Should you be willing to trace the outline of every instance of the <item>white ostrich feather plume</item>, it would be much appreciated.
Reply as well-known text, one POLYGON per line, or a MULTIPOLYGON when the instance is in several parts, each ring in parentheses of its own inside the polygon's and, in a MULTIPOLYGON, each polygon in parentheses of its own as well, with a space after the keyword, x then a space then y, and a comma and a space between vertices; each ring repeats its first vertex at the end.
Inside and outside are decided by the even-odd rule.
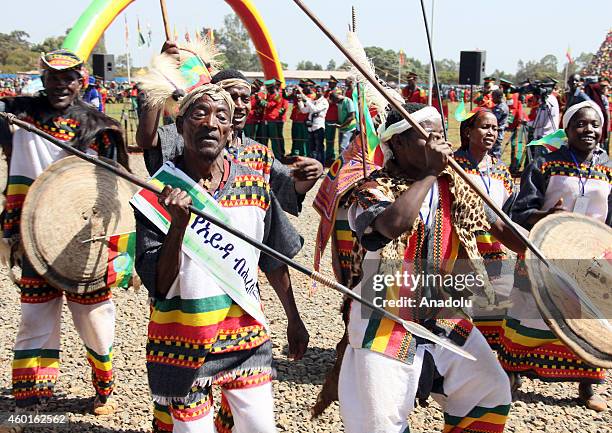
POLYGON ((139 83, 139 88, 146 93, 147 104, 152 107, 159 108, 163 106, 167 99, 171 97, 176 90, 183 90, 188 86, 178 67, 177 62, 175 58, 169 55, 161 53, 153 57, 150 64, 149 71, 138 79, 139 83))
POLYGON ((180 55, 181 59, 181 65, 195 53, 209 68, 211 76, 216 74, 220 69, 222 63, 220 59, 220 53, 215 46, 208 38, 203 38, 196 41, 186 42, 180 44, 179 48, 181 51, 180 55))
POLYGON ((152 107, 161 108, 168 102, 172 105, 177 102, 172 99, 173 94, 177 91, 185 91, 189 86, 189 84, 179 69, 182 66, 196 55, 207 65, 211 76, 217 72, 221 64, 219 57, 219 53, 207 37, 194 42, 188 42, 180 44, 179 48, 180 52, 180 64, 177 62, 175 57, 164 53, 154 56, 150 62, 149 71, 144 75, 138 79, 139 84, 139 88, 145 92, 147 104, 152 107))
MULTIPOLYGON (((367 102, 370 107, 374 107, 378 113, 379 121, 384 123, 386 116, 386 109, 389 104, 387 100, 361 73, 357 68, 353 65, 349 71, 349 77, 356 83, 362 84, 364 89, 367 102)), ((348 32, 345 48, 349 51, 355 61, 368 71, 372 76, 376 76, 376 72, 372 61, 368 58, 364 48, 357 36, 355 32, 348 32)), ((399 102, 403 104, 404 100, 400 93, 383 83, 390 95, 399 102)))

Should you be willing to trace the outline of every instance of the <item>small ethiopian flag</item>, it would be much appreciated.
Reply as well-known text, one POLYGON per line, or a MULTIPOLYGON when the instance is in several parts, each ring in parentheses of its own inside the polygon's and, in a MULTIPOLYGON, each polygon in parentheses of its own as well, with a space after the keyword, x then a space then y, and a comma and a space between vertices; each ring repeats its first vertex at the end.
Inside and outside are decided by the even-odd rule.
POLYGON ((130 232, 121 234, 111 235, 108 240, 108 253, 107 284, 108 287, 118 287, 127 288, 134 269, 135 251, 135 244, 136 232, 130 232))

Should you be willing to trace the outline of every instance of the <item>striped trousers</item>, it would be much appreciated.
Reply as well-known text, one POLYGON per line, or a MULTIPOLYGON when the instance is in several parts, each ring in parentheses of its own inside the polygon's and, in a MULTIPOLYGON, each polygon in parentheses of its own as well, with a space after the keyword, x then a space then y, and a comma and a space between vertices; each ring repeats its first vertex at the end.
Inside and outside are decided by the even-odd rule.
POLYGON ((104 403, 113 390, 112 354, 115 320, 115 307, 112 301, 111 290, 107 288, 86 294, 75 294, 64 292, 52 287, 32 269, 27 261, 23 266, 22 276, 18 283, 21 293, 21 320, 15 343, 12 376, 13 393, 18 407, 26 407, 37 404, 51 397, 59 372, 62 310, 65 296, 76 329, 85 347, 85 355, 91 367, 93 386, 100 400, 104 403))

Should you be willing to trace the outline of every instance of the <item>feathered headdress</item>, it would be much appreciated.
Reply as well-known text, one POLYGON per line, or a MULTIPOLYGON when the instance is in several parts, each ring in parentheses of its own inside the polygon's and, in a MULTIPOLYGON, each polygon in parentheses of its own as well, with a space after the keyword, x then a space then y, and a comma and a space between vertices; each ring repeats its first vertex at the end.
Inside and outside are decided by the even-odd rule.
MULTIPOLYGON (((361 73, 355 66, 351 66, 348 75, 355 85, 360 84, 365 92, 365 97, 369 107, 374 108, 378 115, 377 123, 384 123, 386 119, 387 108, 389 104, 387 100, 361 73)), ((368 57, 362 44, 359 40, 355 32, 349 31, 347 37, 347 43, 345 47, 356 61, 372 75, 377 77, 374 65, 368 57)), ((393 89, 383 80, 379 79, 379 81, 397 101, 403 104, 404 100, 400 93, 393 89)))
POLYGON ((218 70, 220 63, 218 59, 219 53, 207 37, 196 41, 183 43, 179 47, 179 61, 174 57, 165 53, 154 56, 151 61, 148 73, 139 78, 139 88, 147 94, 147 104, 152 107, 160 108, 168 103, 177 103, 182 96, 197 87, 210 82, 211 78, 218 70))
MULTIPOLYGON (((390 150, 386 144, 379 140, 377 130, 381 125, 385 125, 389 106, 389 102, 364 76, 354 65, 349 71, 349 77, 355 84, 355 88, 360 89, 364 93, 365 99, 368 109, 363 113, 359 113, 360 116, 364 115, 366 122, 365 129, 366 133, 368 152, 372 160, 375 164, 382 165, 388 158, 390 154, 390 150), (370 113, 376 111, 376 116, 370 120, 370 113), (369 120, 370 126, 367 125, 369 120)), ((385 82, 376 76, 375 69, 373 64, 368 57, 363 46, 357 37, 355 32, 350 31, 347 36, 347 41, 346 48, 356 62, 371 75, 377 77, 378 81, 386 88, 388 94, 402 104, 404 103, 403 97, 397 91, 393 89, 385 82)))

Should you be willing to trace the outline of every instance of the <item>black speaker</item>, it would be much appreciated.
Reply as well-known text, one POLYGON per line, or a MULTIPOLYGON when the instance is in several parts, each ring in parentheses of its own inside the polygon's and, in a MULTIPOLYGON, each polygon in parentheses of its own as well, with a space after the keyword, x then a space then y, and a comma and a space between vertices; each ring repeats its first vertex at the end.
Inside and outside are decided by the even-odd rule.
POLYGON ((114 67, 114 55, 110 54, 92 54, 92 63, 93 75, 98 78, 100 78, 105 81, 109 81, 114 79, 115 70, 114 67))
POLYGON ((459 84, 478 85, 482 84, 485 73, 485 67, 486 51, 461 51, 460 55, 459 84))

